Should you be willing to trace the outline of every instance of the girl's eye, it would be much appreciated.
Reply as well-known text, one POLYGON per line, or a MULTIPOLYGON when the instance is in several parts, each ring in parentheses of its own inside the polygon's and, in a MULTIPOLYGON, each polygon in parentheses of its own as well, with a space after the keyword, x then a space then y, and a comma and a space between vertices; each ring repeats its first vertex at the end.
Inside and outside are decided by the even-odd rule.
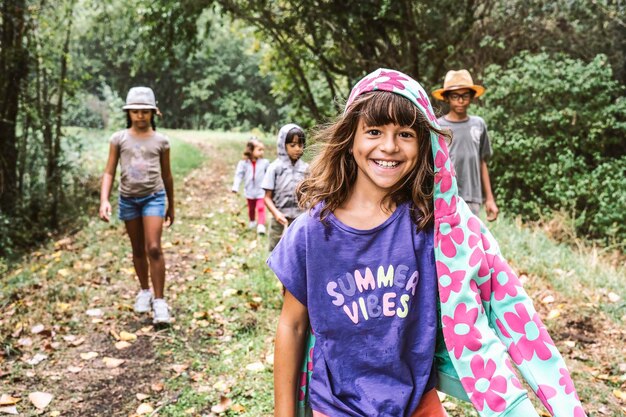
POLYGON ((373 136, 377 136, 381 134, 381 131, 377 129, 370 129, 366 130, 366 133, 373 136))
POLYGON ((415 137, 415 134, 413 132, 405 131, 400 133, 400 136, 404 138, 411 138, 415 137))

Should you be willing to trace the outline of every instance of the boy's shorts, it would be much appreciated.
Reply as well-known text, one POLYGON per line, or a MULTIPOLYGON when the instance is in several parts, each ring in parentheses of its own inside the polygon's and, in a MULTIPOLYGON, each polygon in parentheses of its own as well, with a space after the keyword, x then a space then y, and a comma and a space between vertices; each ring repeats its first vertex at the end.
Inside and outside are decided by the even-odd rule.
POLYGON ((166 207, 166 194, 165 190, 161 190, 143 197, 125 197, 120 195, 119 200, 119 207, 118 218, 123 221, 128 221, 140 217, 152 216, 165 217, 166 207))

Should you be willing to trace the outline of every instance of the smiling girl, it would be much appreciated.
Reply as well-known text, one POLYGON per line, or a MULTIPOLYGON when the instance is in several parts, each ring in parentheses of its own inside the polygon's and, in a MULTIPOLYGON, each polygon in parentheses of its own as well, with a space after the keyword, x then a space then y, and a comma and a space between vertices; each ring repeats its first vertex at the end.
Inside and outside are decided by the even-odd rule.
POLYGON ((511 366, 511 357, 552 414, 563 416, 585 416, 564 363, 520 284, 498 251, 497 243, 457 194, 454 170, 448 158, 446 133, 439 128, 424 89, 411 77, 393 70, 378 69, 355 85, 342 115, 315 136, 321 147, 311 166, 311 174, 297 189, 300 206, 308 211, 297 218, 267 260, 286 290, 274 345, 275 416, 293 416, 310 410, 315 417, 373 416, 434 417, 446 415, 435 390, 436 386, 451 392, 454 387, 474 404, 481 416, 538 416, 511 366))

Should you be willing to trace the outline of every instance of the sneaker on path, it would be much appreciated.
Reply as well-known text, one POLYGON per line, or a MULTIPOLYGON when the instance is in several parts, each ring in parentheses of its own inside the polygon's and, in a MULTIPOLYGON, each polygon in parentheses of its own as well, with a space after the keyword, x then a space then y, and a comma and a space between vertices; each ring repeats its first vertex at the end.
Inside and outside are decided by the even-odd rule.
POLYGON ((254 229, 257 225, 257 222, 255 221, 250 221, 248 225, 249 230, 250 229, 254 229))
POLYGON ((264 235, 266 232, 266 228, 264 224, 258 224, 257 227, 257 233, 261 235, 264 235))
POLYGON ((138 313, 145 313, 151 311, 152 297, 152 292, 149 290, 145 290, 141 289, 136 297, 134 307, 134 311, 138 313))
POLYGON ((169 312, 169 307, 164 299, 154 299, 152 305, 154 313, 153 320, 153 324, 164 323, 170 323, 171 319, 169 312))

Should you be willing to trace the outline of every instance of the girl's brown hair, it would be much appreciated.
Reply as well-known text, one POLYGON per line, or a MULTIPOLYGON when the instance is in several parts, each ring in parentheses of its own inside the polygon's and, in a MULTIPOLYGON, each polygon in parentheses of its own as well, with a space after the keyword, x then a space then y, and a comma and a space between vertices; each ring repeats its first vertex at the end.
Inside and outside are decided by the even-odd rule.
POLYGON ((304 209, 310 209, 321 202, 325 203, 319 215, 322 221, 342 204, 348 197, 357 177, 357 165, 350 151, 352 147, 359 121, 362 117, 367 126, 379 126, 390 124, 409 126, 416 131, 418 144, 418 162, 415 168, 393 187, 382 202, 383 206, 390 202, 398 204, 408 201, 413 203, 411 214, 418 230, 423 229, 433 221, 433 200, 434 174, 430 132, 450 138, 449 132, 433 128, 424 114, 409 100, 399 95, 385 91, 375 91, 358 96, 344 112, 332 123, 321 127, 313 136, 317 153, 310 165, 310 175, 297 187, 296 192, 300 207, 304 209))
POLYGON ((256 146, 263 144, 255 137, 253 137, 247 142, 246 147, 243 153, 244 159, 252 159, 252 154, 256 146))

